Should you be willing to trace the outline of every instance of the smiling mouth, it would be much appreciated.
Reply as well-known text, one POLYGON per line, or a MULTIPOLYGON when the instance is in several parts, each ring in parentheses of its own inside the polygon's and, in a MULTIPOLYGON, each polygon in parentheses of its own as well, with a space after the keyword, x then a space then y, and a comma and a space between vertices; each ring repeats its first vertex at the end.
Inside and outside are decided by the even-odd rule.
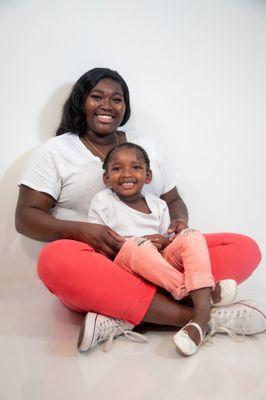
POLYGON ((133 182, 124 182, 122 183, 121 183, 118 185, 123 187, 121 188, 131 188, 136 184, 133 182))
POLYGON ((101 122, 112 122, 114 118, 115 117, 111 115, 101 114, 97 114, 96 113, 95 118, 101 122))

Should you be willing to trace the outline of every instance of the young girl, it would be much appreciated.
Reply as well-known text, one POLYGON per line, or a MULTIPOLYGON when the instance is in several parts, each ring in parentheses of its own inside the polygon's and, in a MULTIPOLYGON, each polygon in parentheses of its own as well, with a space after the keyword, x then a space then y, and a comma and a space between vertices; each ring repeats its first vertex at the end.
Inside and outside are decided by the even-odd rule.
POLYGON ((127 142, 115 147, 107 154, 103 166, 104 171, 103 178, 107 189, 98 193, 91 202, 88 218, 89 222, 102 224, 110 227, 126 239, 114 261, 120 267, 132 273, 137 274, 168 291, 175 299, 180 300, 190 294, 194 307, 194 315, 192 320, 174 336, 174 341, 179 351, 185 355, 191 355, 195 353, 202 342, 210 316, 210 304, 217 306, 229 304, 235 299, 237 286, 235 280, 225 280, 215 284, 212 273, 208 250, 204 236, 198 231, 189 229, 184 222, 184 228, 180 233, 171 237, 167 233, 170 223, 168 208, 165 202, 154 195, 142 193, 143 186, 150 183, 152 179, 152 173, 148 156, 143 148, 135 144, 127 142))

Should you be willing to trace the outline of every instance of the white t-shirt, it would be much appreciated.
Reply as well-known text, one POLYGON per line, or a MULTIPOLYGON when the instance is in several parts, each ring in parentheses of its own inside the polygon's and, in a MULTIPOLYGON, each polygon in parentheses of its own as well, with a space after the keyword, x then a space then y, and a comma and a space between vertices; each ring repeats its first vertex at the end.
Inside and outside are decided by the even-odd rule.
POLYGON ((142 236, 152 234, 165 234, 170 224, 170 217, 168 208, 166 202, 162 200, 158 197, 151 194, 147 194, 144 196, 151 213, 149 214, 144 213, 131 208, 121 201, 116 194, 111 189, 107 189, 96 194, 91 203, 88 215, 88 222, 101 224, 109 226, 123 237, 142 236))
MULTIPOLYGON (((87 221, 88 211, 91 201, 95 194, 104 189, 102 162, 99 157, 93 155, 85 146, 77 135, 70 133, 66 133, 59 136, 53 137, 37 149, 27 162, 21 177, 19 183, 27 186, 35 190, 49 194, 56 200, 56 205, 51 211, 52 215, 57 218, 65 220, 83 221, 87 221)), ((151 168, 153 172, 153 180, 149 185, 145 185, 143 189, 143 193, 151 193, 159 197, 177 185, 171 169, 161 155, 150 138, 146 137, 142 137, 134 138, 127 134, 127 141, 136 143, 143 147, 147 152, 151 161, 151 168)))

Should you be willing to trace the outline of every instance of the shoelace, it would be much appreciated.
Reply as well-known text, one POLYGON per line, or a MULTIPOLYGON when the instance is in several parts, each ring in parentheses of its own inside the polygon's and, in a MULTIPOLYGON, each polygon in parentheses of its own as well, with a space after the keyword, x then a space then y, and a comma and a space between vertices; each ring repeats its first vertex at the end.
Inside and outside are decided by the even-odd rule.
MULTIPOLYGON (((236 319, 243 319, 239 322, 240 326, 241 326, 241 323, 245 325, 250 317, 248 310, 236 310, 220 311, 218 307, 217 311, 214 311, 212 317, 213 321, 218 320, 218 322, 221 318, 220 316, 222 313, 222 319, 224 323, 225 324, 230 325, 230 322, 236 319)), ((219 329, 224 327, 218 323, 214 323, 214 325, 218 325, 213 328, 214 329, 219 329)), ((240 328, 235 328, 236 332, 241 331, 241 327, 240 328)))
POLYGON ((129 340, 140 343, 145 343, 149 340, 143 335, 126 328, 124 328, 119 324, 118 323, 114 325, 116 326, 112 326, 113 330, 110 334, 108 338, 105 342, 103 346, 103 351, 107 353, 110 349, 113 343, 113 339, 117 336, 119 335, 123 335, 129 339, 129 340))
MULTIPOLYGON (((215 323, 215 314, 213 317, 214 322, 213 326, 209 326, 209 329, 207 329, 204 339, 205 342, 210 342, 211 337, 216 333, 223 333, 228 334, 229 337, 237 341, 242 341, 244 336, 245 336, 245 332, 244 328, 241 327, 241 325, 237 328, 232 329, 225 325, 230 325, 230 320, 237 318, 242 317, 243 321, 241 321, 246 323, 249 317, 249 315, 246 310, 241 311, 237 310, 237 311, 230 310, 229 312, 224 313, 224 317, 223 319, 224 325, 218 324, 220 323, 215 323)), ((216 314, 220 315, 221 311, 217 310, 216 314)))
MULTIPOLYGON (((228 334, 229 337, 236 341, 241 342, 245 336, 245 334, 241 329, 233 331, 227 327, 223 326, 220 326, 219 329, 219 333, 223 333, 228 334)), ((210 344, 212 343, 211 338, 216 332, 217 332, 215 326, 214 328, 210 328, 209 331, 207 330, 203 340, 206 344, 206 342, 210 344)))
POLYGON ((147 342, 147 338, 143 335, 139 333, 132 331, 132 330, 122 326, 122 321, 117 320, 119 321, 115 322, 115 324, 113 320, 105 319, 102 323, 101 327, 99 327, 99 331, 97 339, 98 344, 99 343, 105 341, 103 348, 103 351, 107 352, 111 347, 113 342, 113 339, 117 336, 122 335, 126 336, 129 340, 141 343, 143 343, 147 342))

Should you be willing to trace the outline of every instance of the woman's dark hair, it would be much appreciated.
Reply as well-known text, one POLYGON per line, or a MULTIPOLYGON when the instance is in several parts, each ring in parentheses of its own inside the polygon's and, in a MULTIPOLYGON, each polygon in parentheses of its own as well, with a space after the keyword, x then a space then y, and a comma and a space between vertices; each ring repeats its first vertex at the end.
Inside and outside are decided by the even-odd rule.
POLYGON ((130 108, 130 104, 129 91, 126 83, 122 77, 117 72, 107 68, 95 68, 82 75, 74 86, 69 96, 64 105, 61 122, 56 132, 56 136, 67 132, 71 132, 80 136, 84 135, 87 129, 86 116, 84 109, 84 105, 87 97, 90 92, 96 85, 99 81, 105 78, 109 78, 119 83, 121 86, 123 93, 126 107, 124 117, 120 125, 123 126, 129 119, 131 111, 130 108))
POLYGON ((108 152, 103 162, 103 166, 102 166, 105 171, 107 171, 109 164, 111 160, 115 153, 121 149, 125 148, 134 149, 140 153, 144 160, 146 164, 147 170, 150 170, 150 161, 147 152, 140 146, 136 144, 129 142, 125 142, 114 147, 108 152))

